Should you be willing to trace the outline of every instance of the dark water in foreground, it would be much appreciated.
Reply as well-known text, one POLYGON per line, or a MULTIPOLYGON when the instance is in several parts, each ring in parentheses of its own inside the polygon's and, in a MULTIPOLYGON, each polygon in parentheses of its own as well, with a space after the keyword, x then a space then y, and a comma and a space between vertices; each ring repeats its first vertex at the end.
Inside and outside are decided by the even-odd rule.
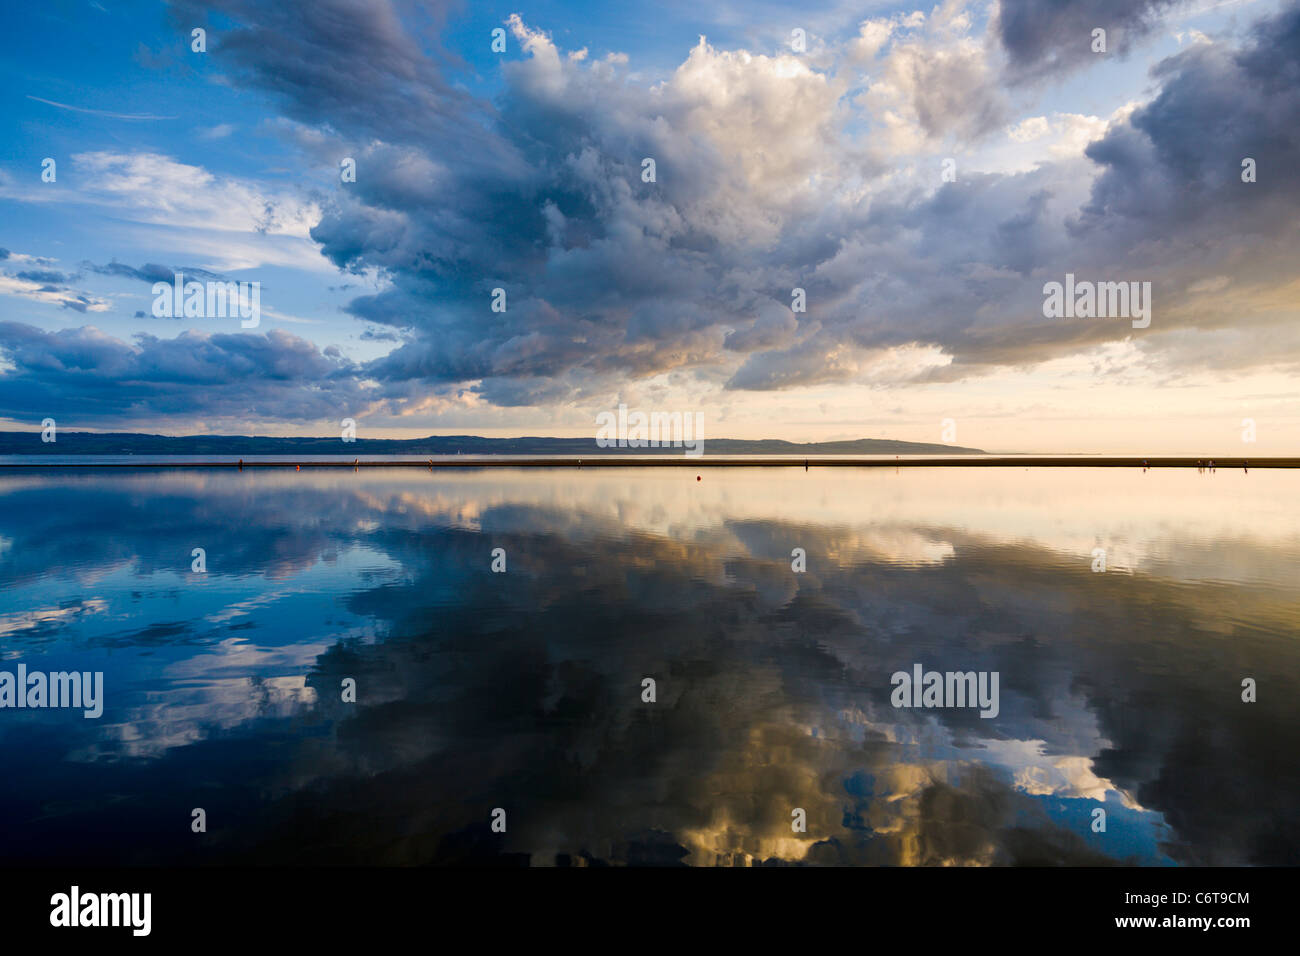
POLYGON ((1103 470, 720 470, 632 469, 599 471, 0 473, 0 669, 104 671, 106 705, 98 721, 69 710, 0 709, 0 863, 416 863, 1189 864, 1300 864, 1300 473, 1103 470), (891 705, 892 673, 924 669, 998 673, 998 716, 964 708, 907 709, 891 705), (208 832, 191 832, 191 810, 206 810, 208 832), (1258 703, 1241 701, 1245 677, 1258 682, 1258 703), (206 574, 191 571, 193 548, 206 549, 206 574), (805 549, 807 572, 791 571, 791 549, 805 549), (493 548, 506 550, 507 572, 491 572, 493 548), (341 681, 357 680, 357 702, 341 700, 341 681), (506 833, 490 828, 494 808, 506 811, 506 833), (657 701, 642 702, 645 677, 656 680, 657 701), (1105 548, 1107 571, 1093 572, 1094 548, 1105 548), (794 809, 806 812, 806 833, 791 829, 794 809), (1096 808, 1106 811, 1106 832, 1093 832, 1096 808))

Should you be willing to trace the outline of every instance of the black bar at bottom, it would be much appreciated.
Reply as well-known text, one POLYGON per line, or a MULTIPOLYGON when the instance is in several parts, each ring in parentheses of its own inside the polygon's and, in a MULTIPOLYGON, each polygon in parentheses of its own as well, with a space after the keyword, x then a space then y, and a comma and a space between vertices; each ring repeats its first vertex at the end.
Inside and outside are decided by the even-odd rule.
POLYGON ((408 938, 432 944, 499 943, 503 937, 619 946, 638 939, 674 945, 685 920, 699 927, 691 936, 737 941, 754 938, 779 947, 788 933, 792 944, 806 947, 829 932, 868 942, 902 935, 929 944, 947 940, 988 946, 1027 940, 1025 933, 1051 933, 1048 939, 1170 941, 1180 945, 1196 936, 1228 947, 1259 930, 1288 934, 1297 870, 1284 868, 1088 869, 783 869, 787 872, 722 870, 671 873, 647 868, 591 871, 388 869, 135 869, 0 869, 0 925, 6 941, 37 936, 54 941, 135 945, 234 942, 342 942, 408 938), (143 915, 118 898, 103 909, 119 908, 121 926, 52 926, 60 893, 70 901, 73 885, 84 910, 88 895, 150 893, 148 935, 136 936, 143 915))

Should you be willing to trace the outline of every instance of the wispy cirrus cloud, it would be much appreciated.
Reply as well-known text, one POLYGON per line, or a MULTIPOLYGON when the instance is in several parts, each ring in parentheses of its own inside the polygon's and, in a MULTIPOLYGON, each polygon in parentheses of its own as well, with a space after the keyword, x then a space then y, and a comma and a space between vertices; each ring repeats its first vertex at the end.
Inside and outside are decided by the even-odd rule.
POLYGON ((135 114, 80 107, 54 101, 28 94, 28 99, 64 110, 107 118, 131 121, 157 121, 176 120, 178 116, 166 116, 146 114, 135 114))

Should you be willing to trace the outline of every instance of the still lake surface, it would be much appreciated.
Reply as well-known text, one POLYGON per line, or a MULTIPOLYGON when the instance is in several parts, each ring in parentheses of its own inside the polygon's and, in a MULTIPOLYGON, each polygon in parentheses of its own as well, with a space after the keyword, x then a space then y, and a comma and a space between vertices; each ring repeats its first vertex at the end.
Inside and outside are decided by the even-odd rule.
POLYGON ((1112 469, 703 469, 629 469, 43 471, 0 471, 0 671, 103 671, 105 705, 97 721, 72 710, 0 709, 0 864, 273 863, 1063 865, 1300 864, 1300 472, 1112 469), (895 708, 891 674, 923 669, 998 673, 1000 701, 993 719, 968 708, 895 708), (206 810, 207 833, 191 832, 192 809, 206 810), (191 571, 193 548, 206 550, 206 573, 191 571), (1242 679, 1256 681, 1258 701, 1242 702, 1242 679), (356 680, 356 703, 341 699, 344 678, 356 680), (792 549, 806 551, 806 572, 792 571, 792 549), (506 572, 491 571, 494 548, 505 549, 506 572), (491 829, 494 808, 505 810, 506 832, 491 829), (792 830, 793 810, 806 812, 806 833, 792 830), (656 701, 643 702, 643 679, 654 678, 656 701))

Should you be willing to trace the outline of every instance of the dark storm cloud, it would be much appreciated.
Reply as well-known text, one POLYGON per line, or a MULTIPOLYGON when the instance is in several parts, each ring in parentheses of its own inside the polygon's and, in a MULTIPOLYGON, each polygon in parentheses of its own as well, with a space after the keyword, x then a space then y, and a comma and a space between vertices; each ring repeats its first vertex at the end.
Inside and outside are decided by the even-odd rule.
POLYGON ((1107 55, 1123 54, 1150 32, 1163 13, 1186 0, 1000 0, 996 22, 997 36, 1007 54, 1013 78, 1056 78, 1100 55, 1092 51, 1092 31, 1099 27, 1106 31, 1107 55))
POLYGON ((1103 168, 1081 219, 1085 226, 1135 231, 1144 236, 1164 236, 1189 227, 1202 230, 1202 235, 1267 235, 1292 221, 1300 204, 1300 181, 1292 174, 1300 160, 1300 10, 1300 5, 1254 26, 1247 46, 1237 51, 1218 44, 1196 46, 1161 63, 1154 72, 1162 90, 1150 104, 1135 111, 1129 122, 1088 147, 1087 155, 1103 168), (1244 159, 1255 159, 1258 183, 1242 182, 1244 159))
POLYGON ((445 78, 444 68, 460 62, 441 48, 437 36, 448 12, 458 4, 439 0, 415 8, 403 5, 404 18, 386 0, 328 0, 270 5, 251 0, 180 1, 172 5, 173 21, 187 30, 197 23, 210 23, 213 14, 222 19, 221 27, 210 29, 210 51, 238 70, 243 80, 275 95, 288 117, 312 125, 323 123, 363 139, 414 143, 457 142, 465 147, 462 160, 486 164, 499 141, 485 135, 475 117, 485 107, 445 78), (227 29, 225 17, 236 22, 227 29))
POLYGON ((0 378, 0 416, 29 419, 35 409, 68 424, 115 419, 127 408, 139 419, 185 415, 200 407, 206 414, 256 420, 289 417, 298 420, 316 419, 358 409, 367 400, 357 381, 355 368, 344 359, 323 354, 314 344, 276 329, 262 335, 236 332, 207 334, 189 329, 171 340, 140 334, 131 345, 88 326, 49 332, 17 322, 0 322, 0 354, 14 367, 0 378))
POLYGON ((1238 367, 1271 360, 1295 362, 1296 355, 1283 333, 1294 325, 1294 313, 1280 304, 1272 307, 1246 304, 1252 294, 1263 293, 1294 277, 1296 237, 1300 231, 1300 184, 1290 172, 1300 167, 1300 6, 1295 6, 1255 25, 1242 48, 1201 44, 1163 62, 1153 71, 1161 90, 1152 101, 1087 149, 1087 156, 1101 167, 1086 204, 1066 223, 1070 236, 1081 248, 1125 250, 1132 268, 1164 280, 1163 301, 1174 310, 1170 324, 1255 331, 1253 348, 1205 362, 1216 367, 1238 367), (1218 309, 1197 308, 1195 285, 1214 278, 1228 287, 1218 309), (1243 182, 1243 163, 1252 159, 1257 181, 1243 182), (1236 294, 1244 306, 1234 308, 1236 294))
MULTIPOLYGON (((397 287, 357 307, 369 319, 415 325, 416 337, 370 369, 380 381, 416 377, 449 384, 479 377, 484 398, 504 404, 543 399, 522 382, 561 376, 573 396, 612 378, 643 377, 679 368, 714 369, 729 355, 743 358, 727 384, 732 389, 776 389, 862 378, 858 353, 916 342, 940 348, 954 360, 939 376, 957 377, 1000 364, 1027 364, 1132 334, 1127 324, 1044 322, 1041 285, 1066 273, 1151 279, 1164 308, 1157 328, 1166 330, 1193 321, 1178 311, 1188 287, 1214 267, 1236 274, 1245 286, 1272 281, 1288 268, 1278 245, 1266 243, 1255 265, 1242 265, 1242 248, 1293 217, 1295 184, 1272 181, 1242 204, 1239 189, 1240 156, 1258 153, 1268 169, 1293 168, 1300 159, 1293 136, 1295 88, 1270 77, 1295 47, 1283 23, 1257 29, 1240 52, 1221 46, 1172 58, 1154 72, 1165 91, 1113 134, 1156 139, 1144 170, 1111 170, 1104 150, 1089 154, 1104 174, 1083 210, 1078 186, 1098 168, 1078 159, 1018 175, 965 176, 937 191, 876 200, 869 210, 839 206, 820 211, 801 203, 765 205, 753 187, 736 186, 736 166, 692 134, 692 113, 666 93, 650 105, 628 83, 538 56, 509 65, 497 132, 531 160, 533 175, 452 187, 463 208, 452 211, 433 193, 408 189, 395 174, 356 190, 362 206, 336 208, 316 230, 340 264, 379 263, 397 272, 397 287), (1244 135, 1217 138, 1222 193, 1210 199, 1219 222, 1193 239, 1204 247, 1194 266, 1185 255, 1164 255, 1148 241, 1173 225, 1170 216, 1146 218, 1142 230, 1111 226, 1146 214, 1152 201, 1173 215, 1180 196, 1214 160, 1195 131, 1237 125, 1244 135), (734 200, 735 233, 726 234, 703 197, 712 189, 734 200), (764 249, 746 234, 770 214, 782 223, 778 241, 764 249), (811 304, 807 315, 788 313, 790 287, 806 287, 811 304), (637 156, 657 156, 659 183, 641 184, 637 156), (512 305, 505 315, 488 312, 490 289, 505 287, 512 305), (1272 221, 1248 228, 1252 208, 1269 210, 1272 221), (1172 142, 1183 131, 1193 159, 1172 142)), ((1082 16, 1076 8, 1012 7, 1020 66, 1052 56, 1047 38, 1082 16)), ((1131 35, 1154 16, 1160 4, 1107 13, 1131 35)), ((382 167, 401 168, 394 155, 382 167)))
POLYGON ((844 275, 860 281, 852 312, 821 314, 822 328, 779 353, 754 354, 736 374, 732 387, 776 388, 819 380, 849 380, 855 372, 836 352, 845 341, 868 347, 914 339, 940 346, 953 357, 953 364, 928 374, 941 381, 1001 365, 1023 365, 1132 334, 1127 323, 1043 321, 1041 284, 1070 272, 1085 278, 1151 280, 1155 302, 1152 330, 1246 328, 1262 333, 1229 354, 1189 358, 1202 367, 1241 368, 1273 361, 1295 363, 1300 356, 1289 340, 1276 334, 1294 322, 1294 312, 1249 301, 1294 277, 1294 247, 1300 216, 1300 182, 1280 171, 1300 168, 1300 71, 1300 7, 1293 7, 1252 27, 1242 43, 1199 44, 1154 68, 1159 93, 1085 151, 1092 168, 1079 161, 1049 165, 1019 176, 969 176, 934 193, 875 205, 869 218, 841 248, 844 275), (1197 285, 1212 279, 1227 289, 1207 308, 1197 299, 1197 285), (1260 181, 1242 182, 1242 162, 1254 158, 1260 181), (1099 171, 1087 196, 1078 198, 1077 185, 1099 171), (916 236, 915 242, 899 244, 899 236, 916 236))

